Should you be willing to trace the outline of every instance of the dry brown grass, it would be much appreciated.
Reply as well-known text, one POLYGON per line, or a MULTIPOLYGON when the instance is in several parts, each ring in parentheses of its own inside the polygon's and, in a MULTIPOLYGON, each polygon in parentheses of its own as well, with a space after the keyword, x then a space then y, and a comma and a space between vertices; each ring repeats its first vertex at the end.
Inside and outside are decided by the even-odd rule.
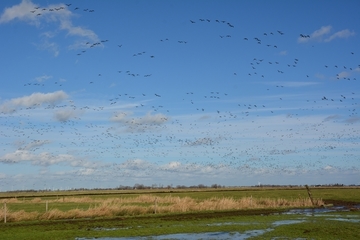
POLYGON ((22 202, 16 198, 8 198, 6 199, 2 199, 0 202, 3 203, 17 203, 22 202))
MULTIPOLYGON (((309 198, 284 199, 258 198, 246 197, 238 199, 227 197, 219 198, 215 197, 202 200, 198 200, 188 197, 170 197, 172 196, 159 197, 149 194, 131 198, 108 198, 104 199, 85 197, 66 197, 52 200, 43 200, 40 198, 34 198, 26 203, 44 203, 47 201, 50 207, 52 203, 62 203, 66 204, 73 203, 90 203, 92 206, 85 210, 76 208, 67 211, 63 211, 56 209, 52 209, 44 213, 35 212, 15 211, 7 210, 7 221, 45 220, 84 218, 103 217, 128 216, 141 215, 155 213, 173 213, 197 211, 205 211, 209 210, 214 211, 265 208, 281 208, 304 207, 311 207, 312 204, 309 198)), ((4 200, 1 202, 12 203, 22 203, 18 199, 13 198, 4 200)), ((314 199, 315 206, 320 206, 324 204, 321 199, 314 199)), ((4 210, 0 208, 0 221, 4 219, 4 210)))
POLYGON ((89 197, 62 197, 57 199, 48 201, 51 202, 58 202, 62 203, 60 202, 73 203, 86 203, 93 202, 96 200, 89 197))
POLYGON ((41 203, 42 201, 42 199, 38 197, 37 198, 33 198, 33 199, 29 201, 32 203, 41 203))
MULTIPOLYGON (((34 212, 28 213, 30 212, 26 212, 23 210, 19 210, 21 211, 14 211, 16 212, 8 211, 7 210, 6 218, 7 222, 24 221, 32 220, 37 218, 38 214, 39 213, 34 212)), ((4 211, 5 210, 1 209, 0 218, 3 222, 4 220, 4 211)))

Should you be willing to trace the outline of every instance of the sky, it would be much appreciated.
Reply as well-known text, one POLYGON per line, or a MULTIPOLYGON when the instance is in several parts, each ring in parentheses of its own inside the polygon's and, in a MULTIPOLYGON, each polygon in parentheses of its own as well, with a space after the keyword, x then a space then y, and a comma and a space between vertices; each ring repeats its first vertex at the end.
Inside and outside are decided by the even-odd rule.
POLYGON ((36 189, 111 188, 141 184, 148 186, 190 186, 197 185, 252 186, 260 184, 290 185, 319 184, 360 184, 360 36, 360 1, 288 1, 158 0, 106 1, 10 0, 0 2, 0 80, 0 191, 36 189))

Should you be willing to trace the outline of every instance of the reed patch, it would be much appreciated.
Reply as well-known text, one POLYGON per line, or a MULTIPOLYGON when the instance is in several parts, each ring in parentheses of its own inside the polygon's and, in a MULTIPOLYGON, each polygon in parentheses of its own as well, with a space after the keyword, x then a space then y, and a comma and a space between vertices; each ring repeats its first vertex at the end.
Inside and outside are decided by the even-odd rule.
MULTIPOLYGON (((88 197, 64 197, 52 199, 47 199, 37 198, 20 200, 15 198, 1 200, 7 203, 7 207, 6 212, 3 206, 0 212, 0 219, 4 220, 5 214, 8 222, 35 220, 46 220, 71 219, 105 217, 128 216, 136 216, 156 213, 160 214, 173 213, 199 212, 204 211, 217 211, 251 209, 309 207, 313 206, 310 198, 296 198, 292 199, 276 198, 266 198, 244 197, 240 198, 226 197, 213 197, 202 199, 193 198, 186 196, 182 197, 169 195, 163 196, 159 196, 151 194, 145 194, 133 197, 110 197, 105 199, 88 197), (32 209, 32 211, 26 211, 23 209, 32 209)), ((320 199, 313 199, 315 206, 321 206, 325 203, 320 199)))

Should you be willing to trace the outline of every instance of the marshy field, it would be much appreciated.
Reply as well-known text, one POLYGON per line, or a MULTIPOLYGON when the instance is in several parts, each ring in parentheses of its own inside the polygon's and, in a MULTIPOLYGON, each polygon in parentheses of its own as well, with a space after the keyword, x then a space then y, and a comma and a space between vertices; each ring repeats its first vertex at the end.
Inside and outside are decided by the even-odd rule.
POLYGON ((28 192, 10 192, 0 193, 0 239, 123 239, 272 239, 276 238, 289 239, 299 238, 312 239, 356 239, 360 234, 360 187, 353 187, 311 188, 312 201, 305 187, 258 188, 182 189, 114 190, 62 191, 28 192))

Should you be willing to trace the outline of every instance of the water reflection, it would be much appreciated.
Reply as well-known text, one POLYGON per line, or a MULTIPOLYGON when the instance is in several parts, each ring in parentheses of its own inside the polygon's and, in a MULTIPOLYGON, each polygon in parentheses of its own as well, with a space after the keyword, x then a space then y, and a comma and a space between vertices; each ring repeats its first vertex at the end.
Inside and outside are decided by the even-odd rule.
MULTIPOLYGON (((98 240, 197 240, 202 239, 217 240, 234 239, 243 240, 247 239, 251 237, 259 236, 263 234, 268 231, 270 231, 273 229, 267 229, 263 230, 256 230, 246 231, 242 233, 236 232, 213 232, 201 233, 179 234, 173 234, 156 236, 144 237, 129 237, 125 238, 121 237, 117 238, 109 238, 108 237, 102 238, 96 238, 98 240)), ((94 238, 76 238, 76 240, 91 240, 96 239, 94 238)))
MULTIPOLYGON (((344 211, 349 211, 349 209, 344 207, 332 207, 330 208, 322 208, 300 209, 292 209, 286 212, 280 214, 297 214, 303 216, 297 219, 276 221, 271 224, 272 228, 253 230, 246 231, 241 233, 239 232, 215 232, 195 233, 173 234, 156 236, 138 237, 121 237, 111 238, 107 237, 101 238, 76 238, 76 240, 91 240, 95 239, 102 240, 165 240, 191 240, 206 239, 215 240, 236 239, 243 240, 248 239, 252 237, 260 236, 265 233, 274 230, 277 226, 292 224, 296 224, 308 221, 307 217, 312 216, 328 216, 327 220, 342 221, 353 222, 357 223, 360 222, 360 215, 348 215, 344 216, 333 214, 335 215, 325 215, 324 213, 344 211)), ((218 223, 206 224, 209 226, 234 225, 245 225, 250 224, 243 222, 227 222, 223 223, 218 223)), ((93 230, 104 231, 109 231, 118 230, 118 228, 112 228, 108 229, 102 228, 98 228, 93 230)))
POLYGON ((282 221, 277 221, 271 224, 275 227, 283 225, 295 224, 305 222, 305 220, 280 220, 282 221))
POLYGON ((308 216, 314 216, 323 213, 335 212, 344 211, 349 211, 349 209, 343 206, 336 206, 338 207, 324 208, 316 208, 298 209, 292 209, 288 211, 283 213, 284 214, 298 214, 308 216))

